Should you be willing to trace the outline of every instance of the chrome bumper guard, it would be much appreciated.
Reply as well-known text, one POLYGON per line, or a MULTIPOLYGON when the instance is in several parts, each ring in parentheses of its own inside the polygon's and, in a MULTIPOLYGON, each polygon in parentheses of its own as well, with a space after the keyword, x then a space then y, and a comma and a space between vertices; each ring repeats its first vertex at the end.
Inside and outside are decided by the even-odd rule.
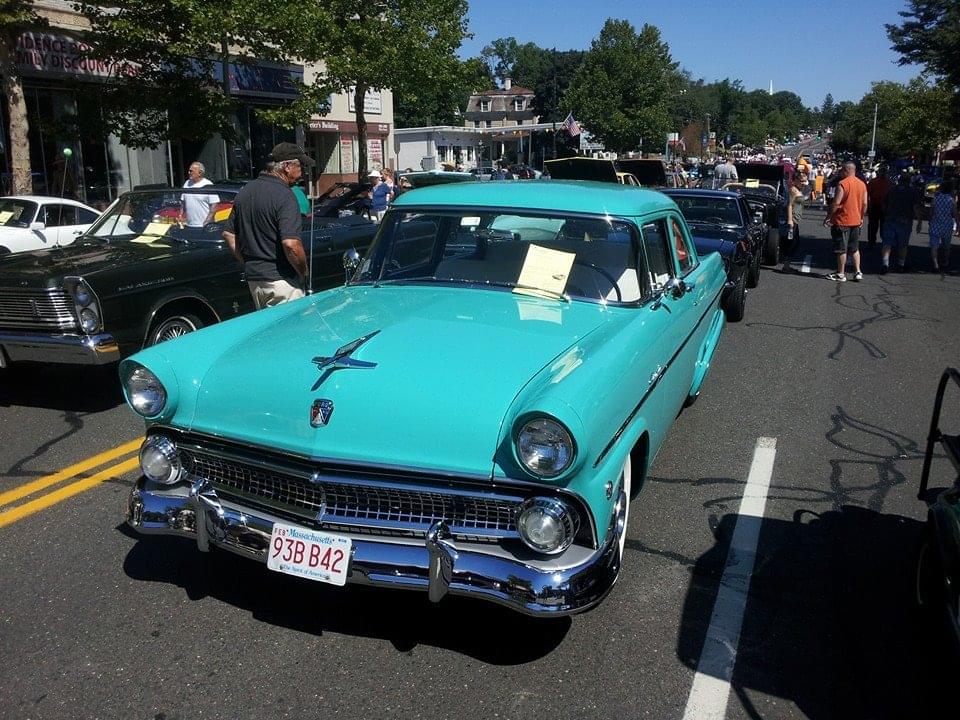
MULTIPOLYGON (((430 527, 425 540, 375 538, 347 533, 352 539, 352 552, 347 583, 426 591, 430 600, 436 603, 448 594, 470 596, 494 602, 529 615, 551 617, 583 612, 597 605, 610 592, 620 570, 619 539, 624 529, 625 498, 621 492, 607 536, 599 548, 574 564, 564 564, 560 555, 557 568, 541 562, 539 567, 520 559, 487 553, 455 544, 445 523, 439 520, 430 527)), ((262 511, 239 507, 220 500, 213 489, 204 484, 161 486, 140 477, 129 497, 127 522, 133 529, 146 534, 168 534, 195 538, 199 551, 208 551, 212 544, 265 564, 274 522, 290 522, 262 511)))
POLYGON ((0 368, 7 362, 42 362, 87 365, 102 365, 120 360, 119 347, 113 336, 108 334, 100 334, 89 336, 70 334, 60 334, 0 331, 0 368))

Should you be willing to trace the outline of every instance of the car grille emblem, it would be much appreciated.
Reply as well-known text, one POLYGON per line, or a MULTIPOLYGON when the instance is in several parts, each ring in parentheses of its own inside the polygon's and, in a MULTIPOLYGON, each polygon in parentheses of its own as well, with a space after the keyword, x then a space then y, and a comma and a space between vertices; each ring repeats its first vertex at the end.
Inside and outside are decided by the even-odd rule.
POLYGON ((34 318, 38 320, 42 318, 39 306, 35 299, 31 299, 30 302, 33 312, 34 318))
POLYGON ((317 399, 313 401, 310 412, 310 425, 315 428, 327 425, 334 408, 333 402, 328 399, 317 399))

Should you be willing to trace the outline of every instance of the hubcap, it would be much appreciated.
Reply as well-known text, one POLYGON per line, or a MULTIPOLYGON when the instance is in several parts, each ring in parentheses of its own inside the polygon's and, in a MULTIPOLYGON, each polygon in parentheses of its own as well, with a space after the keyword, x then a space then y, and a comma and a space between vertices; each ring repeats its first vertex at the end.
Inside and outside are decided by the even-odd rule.
POLYGON ((196 330, 196 326, 187 318, 178 316, 167 319, 158 327, 153 337, 153 345, 180 337, 196 330))

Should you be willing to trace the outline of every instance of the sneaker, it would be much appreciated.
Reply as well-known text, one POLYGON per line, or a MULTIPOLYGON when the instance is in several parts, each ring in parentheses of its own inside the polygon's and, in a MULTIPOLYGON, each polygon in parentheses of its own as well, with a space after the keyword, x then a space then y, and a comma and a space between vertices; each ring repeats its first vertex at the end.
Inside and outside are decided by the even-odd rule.
POLYGON ((862 280, 863 278, 863 273, 858 271, 859 272, 854 273, 853 280, 858 282, 862 280))
POLYGON ((826 276, 828 280, 831 280, 837 282, 846 282, 846 275, 838 273, 832 273, 826 276))

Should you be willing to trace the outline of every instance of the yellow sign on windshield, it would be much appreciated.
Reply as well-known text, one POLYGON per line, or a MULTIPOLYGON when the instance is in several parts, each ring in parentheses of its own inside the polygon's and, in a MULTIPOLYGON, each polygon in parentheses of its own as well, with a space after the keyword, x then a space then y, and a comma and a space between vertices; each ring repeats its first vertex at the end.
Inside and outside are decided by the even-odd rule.
MULTIPOLYGON (((531 244, 528 248, 527 254, 517 283, 528 288, 537 288, 553 294, 562 294, 575 258, 577 253, 569 253, 531 244)), ((514 291, 523 293, 525 288, 518 288, 514 291)))
POLYGON ((143 230, 141 235, 131 240, 131 242, 149 244, 154 243, 158 238, 158 236, 165 236, 172 226, 166 223, 162 223, 150 222, 143 230))
POLYGON ((6 224, 9 219, 14 215, 13 211, 0 211, 0 225, 6 224))
POLYGON ((745 187, 750 188, 758 188, 760 184, 759 179, 754 178, 750 178, 745 180, 745 187))

